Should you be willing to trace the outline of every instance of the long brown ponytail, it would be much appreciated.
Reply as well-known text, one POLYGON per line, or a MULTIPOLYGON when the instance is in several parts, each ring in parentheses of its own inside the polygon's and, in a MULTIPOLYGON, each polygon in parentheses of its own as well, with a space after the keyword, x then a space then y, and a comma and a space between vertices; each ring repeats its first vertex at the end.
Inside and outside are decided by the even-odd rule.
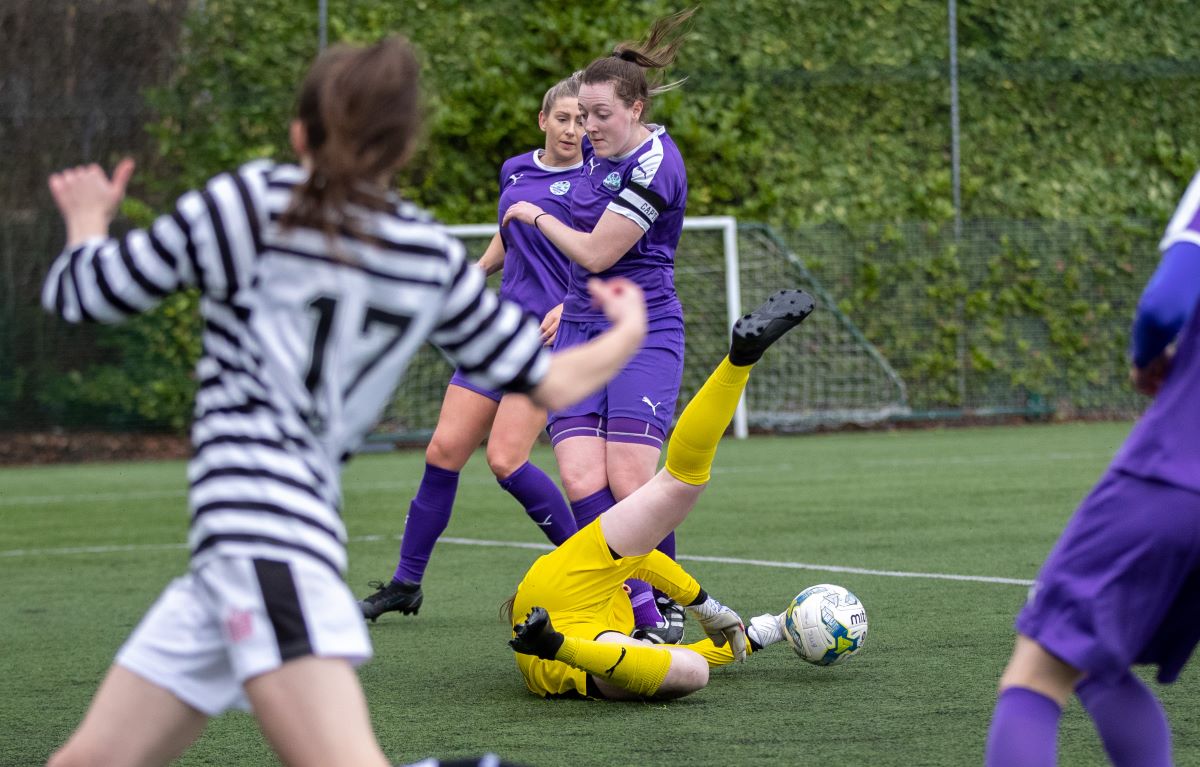
MULTIPOLYGON (((581 79, 582 84, 614 83, 616 97, 628 108, 637 100, 643 101, 642 122, 648 117, 651 97, 678 87, 685 81, 680 80, 652 87, 644 70, 662 70, 674 61, 686 35, 686 26, 699 8, 693 8, 655 20, 643 41, 624 41, 615 46, 611 55, 594 60, 583 72, 581 79)), ((658 82, 657 72, 652 80, 658 82)))
POLYGON ((332 238, 340 229, 357 233, 358 227, 347 210, 352 203, 371 209, 385 208, 387 202, 378 184, 410 159, 421 125, 419 66, 411 44, 402 37, 392 36, 366 48, 338 44, 320 55, 310 69, 297 96, 297 118, 304 125, 312 167, 308 180, 294 191, 292 204, 282 218, 283 226, 302 226, 321 229, 332 238))

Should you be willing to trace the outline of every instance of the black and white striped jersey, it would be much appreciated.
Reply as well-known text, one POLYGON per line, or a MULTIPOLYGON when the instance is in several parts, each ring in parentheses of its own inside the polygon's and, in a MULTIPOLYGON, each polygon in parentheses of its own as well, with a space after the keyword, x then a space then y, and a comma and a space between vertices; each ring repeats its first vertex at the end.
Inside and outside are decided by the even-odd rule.
POLYGON ((481 270, 468 264, 462 246, 420 209, 396 198, 390 212, 359 212, 361 237, 279 226, 304 169, 260 160, 212 179, 203 190, 183 194, 173 212, 120 238, 98 238, 61 254, 50 269, 43 291, 43 306, 70 321, 116 322, 150 308, 169 293, 192 287, 199 289, 204 326, 192 436, 194 454, 189 465, 191 524, 189 539, 194 565, 217 553, 277 557, 308 556, 345 571, 345 529, 340 516, 340 465, 376 422, 416 350, 428 340, 437 345, 482 387, 523 391, 540 381, 549 363, 535 319, 487 290, 481 270))

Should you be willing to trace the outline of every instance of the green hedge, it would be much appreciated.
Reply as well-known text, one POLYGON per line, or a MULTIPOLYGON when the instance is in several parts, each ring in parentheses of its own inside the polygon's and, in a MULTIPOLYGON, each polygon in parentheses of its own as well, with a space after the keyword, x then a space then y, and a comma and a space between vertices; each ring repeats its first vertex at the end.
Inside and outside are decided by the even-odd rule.
MULTIPOLYGON (((1131 290, 1154 266, 1154 240, 1200 159, 1200 52, 1187 3, 1094 2, 1089 3, 984 0, 960 6, 963 215, 981 234, 956 242, 948 232, 952 220, 946 4, 929 0, 816 0, 804 3, 732 0, 702 8, 672 76, 687 75, 687 84, 656 102, 654 118, 667 124, 689 165, 689 214, 729 214, 790 229, 797 252, 828 278, 841 307, 908 379, 922 381, 923 407, 968 407, 1049 397, 1070 410, 1107 411, 1131 406, 1099 380, 1121 374, 1123 359, 1131 290), (838 232, 839 251, 812 251, 802 234, 823 228, 838 232)), ((541 142, 534 119, 543 89, 623 39, 640 36, 651 17, 679 9, 674 3, 595 0, 587 5, 489 2, 332 3, 331 40, 371 40, 396 29, 410 35, 423 54, 430 120, 425 147, 399 181, 404 192, 452 223, 490 221, 495 217, 495 174, 504 157, 541 142)), ((141 181, 143 198, 158 207, 220 170, 264 154, 287 157, 285 125, 295 85, 315 52, 316 4, 308 0, 207 0, 188 21, 171 82, 146 96, 159 117, 151 126, 167 171, 141 181)), ((187 420, 187 368, 195 349, 195 319, 185 299, 154 316, 103 334, 115 362, 72 372, 43 389, 43 404, 82 422, 113 423, 112 407, 155 426, 176 429, 187 420)))

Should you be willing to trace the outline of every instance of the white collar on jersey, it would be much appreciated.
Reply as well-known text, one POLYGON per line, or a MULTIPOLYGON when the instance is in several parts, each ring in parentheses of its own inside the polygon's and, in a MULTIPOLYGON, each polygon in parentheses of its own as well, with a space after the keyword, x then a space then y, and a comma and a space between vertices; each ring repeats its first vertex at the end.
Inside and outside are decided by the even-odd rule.
POLYGON ((551 166, 546 164, 541 160, 541 156, 544 152, 544 149, 535 149, 532 154, 533 161, 538 168, 544 171, 554 173, 580 169, 583 164, 582 159, 575 164, 568 166, 551 166))
POLYGON ((654 138, 665 134, 666 130, 665 126, 654 124, 646 124, 646 127, 650 132, 649 136, 642 142, 629 151, 621 155, 614 155, 607 158, 611 161, 618 162, 622 161, 630 157, 641 149, 648 142, 654 138))

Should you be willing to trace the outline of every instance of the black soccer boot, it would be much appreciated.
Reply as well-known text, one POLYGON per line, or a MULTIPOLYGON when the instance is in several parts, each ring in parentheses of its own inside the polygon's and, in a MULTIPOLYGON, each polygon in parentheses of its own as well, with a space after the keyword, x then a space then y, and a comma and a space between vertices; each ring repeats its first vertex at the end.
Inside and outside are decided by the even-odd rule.
POLYGON ((510 647, 518 653, 536 656, 546 660, 554 660, 565 639, 564 635, 554 630, 547 611, 540 607, 533 607, 524 621, 512 627, 515 635, 509 642, 510 647))
POLYGON ((375 622, 379 616, 387 612, 395 611, 404 614, 417 614, 423 601, 423 594, 419 583, 398 582, 393 580, 385 584, 379 581, 372 581, 368 585, 377 589, 374 593, 362 599, 359 603, 364 618, 375 622))
POLYGON ((684 608, 673 600, 665 596, 657 596, 656 601, 656 606, 667 624, 666 626, 638 626, 630 634, 633 639, 644 639, 656 644, 671 644, 676 645, 683 644, 685 612, 684 608))
POLYGON ((738 367, 756 363, 770 346, 787 332, 800 323, 813 312, 815 305, 813 298, 803 290, 791 289, 776 292, 761 306, 738 319, 734 324, 729 355, 730 362, 738 367))

